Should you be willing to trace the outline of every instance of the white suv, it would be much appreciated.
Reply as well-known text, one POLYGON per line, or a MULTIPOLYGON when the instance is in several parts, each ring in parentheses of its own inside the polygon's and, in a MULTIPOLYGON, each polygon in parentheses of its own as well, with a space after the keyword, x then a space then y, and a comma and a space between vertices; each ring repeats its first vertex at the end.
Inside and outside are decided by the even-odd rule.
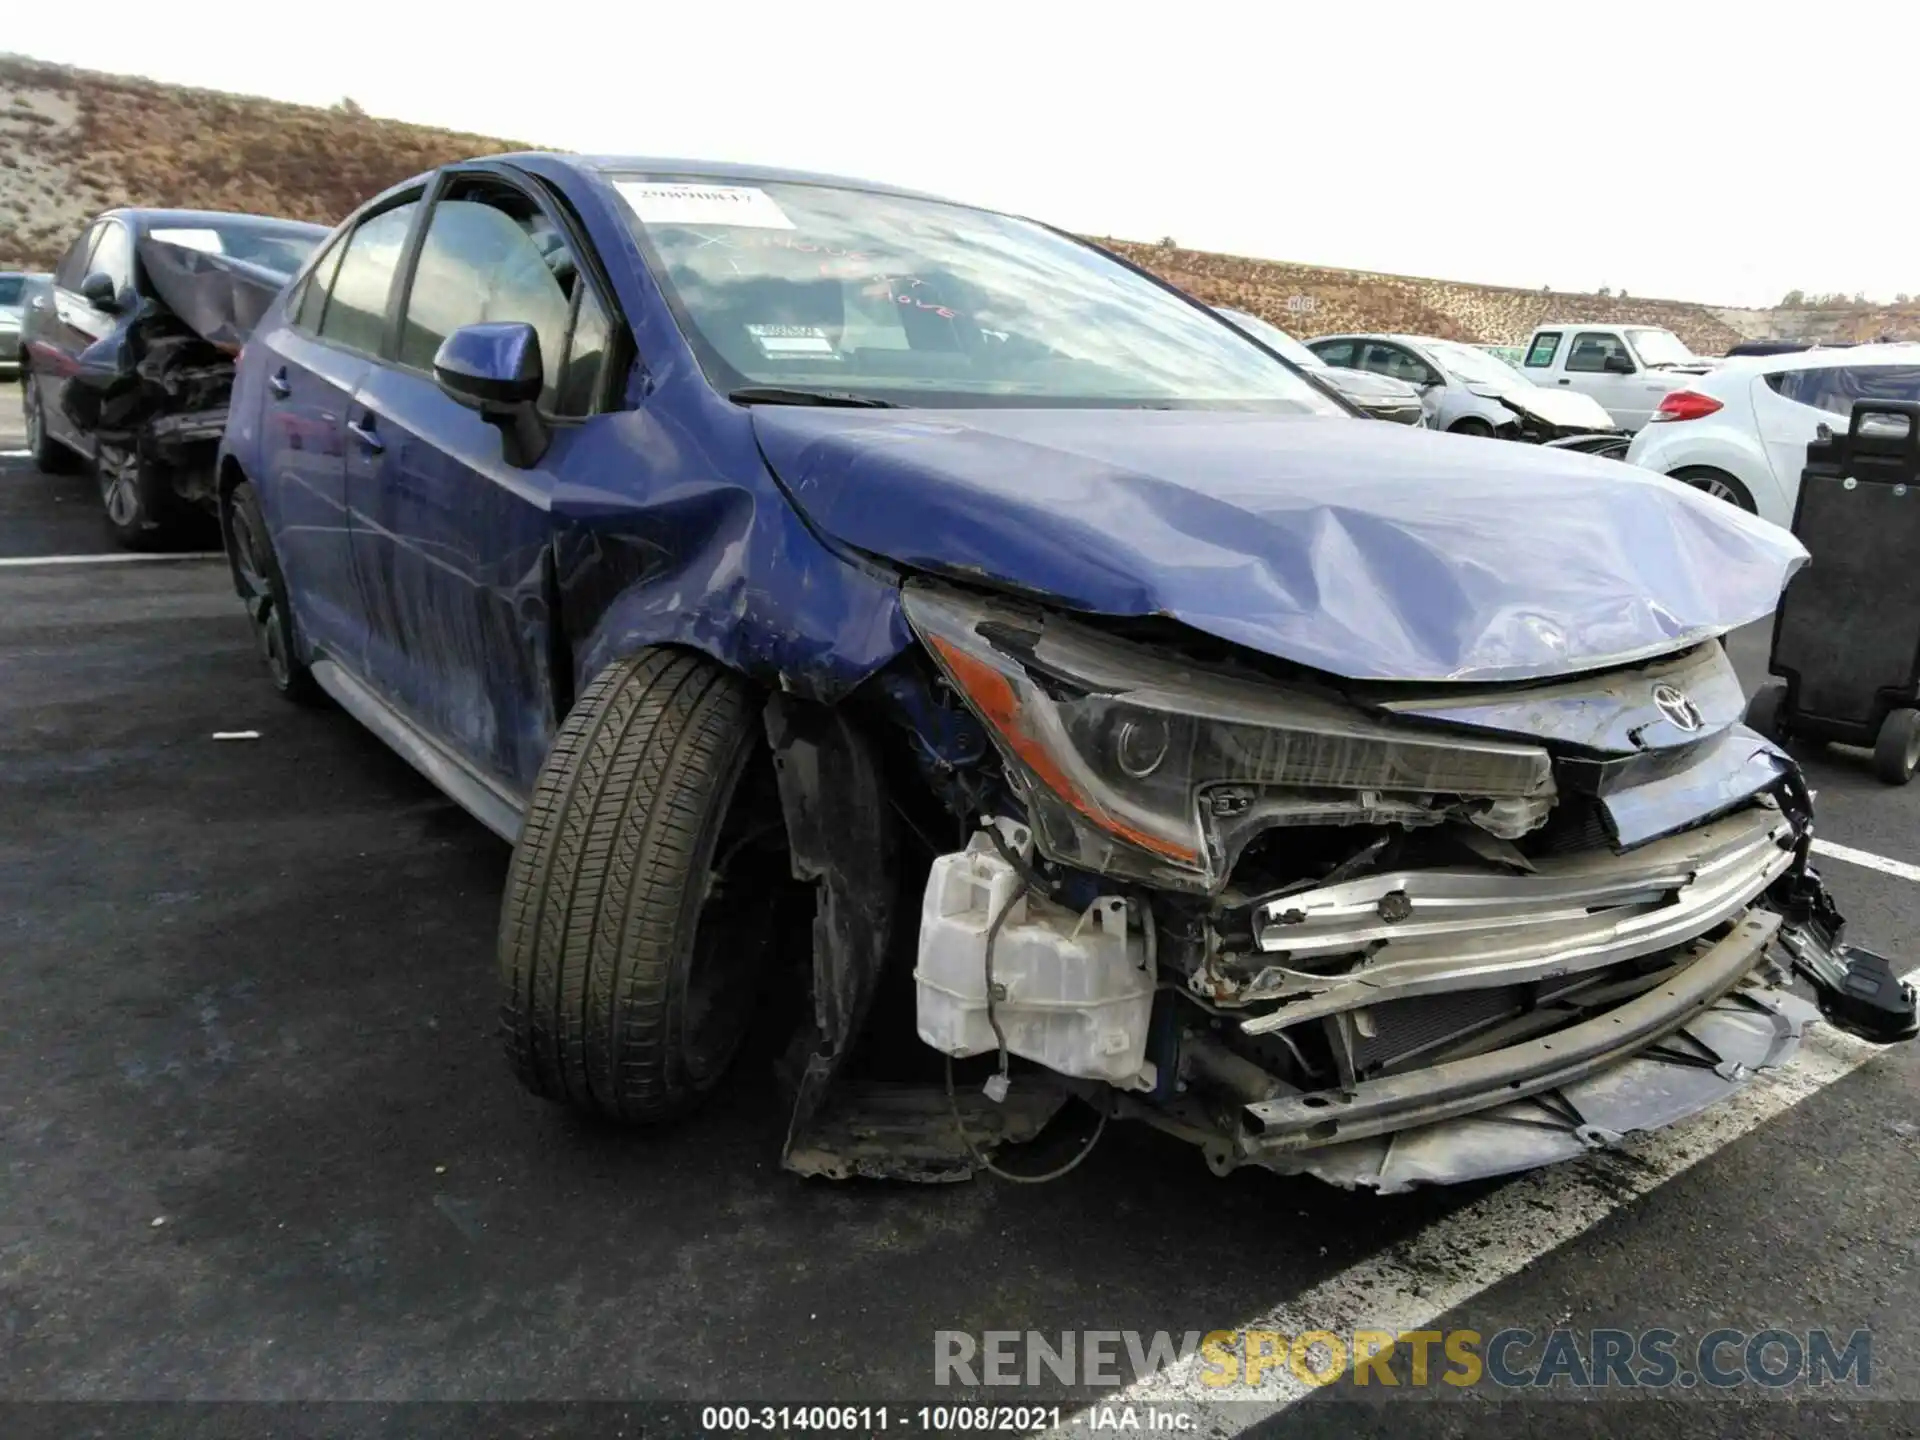
POLYGON ((1661 400, 1651 420, 1633 439, 1625 459, 1695 486, 1781 525, 1790 525, 1808 444, 1822 423, 1839 432, 1849 425, 1853 401, 1864 398, 1920 401, 1920 344, 1877 344, 1728 360, 1706 376, 1689 377, 1661 400))

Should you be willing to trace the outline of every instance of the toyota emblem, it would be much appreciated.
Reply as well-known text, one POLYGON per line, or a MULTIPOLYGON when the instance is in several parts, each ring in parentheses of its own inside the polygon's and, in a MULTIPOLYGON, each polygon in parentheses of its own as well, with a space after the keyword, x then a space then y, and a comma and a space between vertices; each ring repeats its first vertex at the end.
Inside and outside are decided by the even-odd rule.
POLYGON ((1652 693, 1654 703, 1664 717, 1680 730, 1691 733, 1699 730, 1704 722, 1699 708, 1682 690, 1665 683, 1654 686, 1652 693))

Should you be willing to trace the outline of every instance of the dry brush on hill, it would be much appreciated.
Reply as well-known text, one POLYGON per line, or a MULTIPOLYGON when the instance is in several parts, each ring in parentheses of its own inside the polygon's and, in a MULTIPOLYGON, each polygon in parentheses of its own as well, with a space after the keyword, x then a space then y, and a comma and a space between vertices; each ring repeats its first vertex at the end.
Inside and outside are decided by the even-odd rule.
MULTIPOLYGON (((517 142, 368 117, 351 100, 326 110, 0 56, 0 264, 48 268, 88 217, 113 204, 246 210, 332 223, 368 196, 411 175, 458 158, 528 148, 517 142)), ((1683 302, 1504 288, 1236 257, 1160 244, 1101 241, 1209 303, 1236 305, 1303 335, 1355 330, 1405 332, 1492 343, 1518 343, 1538 324, 1556 321, 1644 323, 1669 327, 1702 353, 1717 353, 1744 336, 1718 312, 1683 302)), ((1881 333, 1920 334, 1915 310, 1864 309, 1817 312, 1820 338, 1868 338, 1881 333)))

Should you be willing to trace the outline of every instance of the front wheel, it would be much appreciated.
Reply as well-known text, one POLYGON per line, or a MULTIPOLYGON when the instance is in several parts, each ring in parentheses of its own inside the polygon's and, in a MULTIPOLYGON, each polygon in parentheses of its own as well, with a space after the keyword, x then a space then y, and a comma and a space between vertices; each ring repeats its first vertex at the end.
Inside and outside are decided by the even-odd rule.
POLYGON ((719 1083, 748 1032, 774 937, 775 898, 790 876, 770 756, 759 734, 759 706, 748 682, 704 656, 657 648, 610 667, 588 687, 563 724, 536 784, 509 872, 498 941, 502 1028, 510 1064, 523 1085, 536 1095, 623 1122, 657 1122, 686 1112, 719 1083))
POLYGON ((1470 417, 1460 420, 1451 426, 1448 433, 1485 438, 1493 438, 1495 433, 1493 427, 1483 419, 1470 417))

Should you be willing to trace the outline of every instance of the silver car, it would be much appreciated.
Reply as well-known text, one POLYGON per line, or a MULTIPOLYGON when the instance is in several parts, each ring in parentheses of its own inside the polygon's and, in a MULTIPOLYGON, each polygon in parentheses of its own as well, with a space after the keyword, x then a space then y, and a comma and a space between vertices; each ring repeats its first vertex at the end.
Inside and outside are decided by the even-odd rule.
POLYGON ((1605 409, 1587 395, 1537 386, 1496 357, 1473 345, 1431 337, 1396 334, 1349 334, 1318 337, 1306 346, 1329 365, 1358 369, 1411 383, 1420 391, 1429 427, 1458 433, 1541 442, 1616 432, 1617 426, 1605 409))
POLYGON ((0 270, 0 377, 13 378, 19 376, 21 363, 21 336, 25 298, 33 282, 45 280, 45 276, 20 271, 0 270))

